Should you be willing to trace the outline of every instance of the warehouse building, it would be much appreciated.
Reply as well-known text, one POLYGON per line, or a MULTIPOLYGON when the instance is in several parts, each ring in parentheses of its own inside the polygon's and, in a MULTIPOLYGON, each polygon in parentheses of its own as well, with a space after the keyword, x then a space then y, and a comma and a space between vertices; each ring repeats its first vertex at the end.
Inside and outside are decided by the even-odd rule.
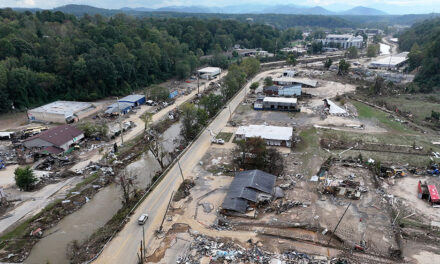
POLYGON ((131 103, 133 107, 141 105, 146 103, 146 97, 143 95, 138 94, 134 94, 125 97, 118 100, 121 103, 131 103))
POLYGON ((65 123, 71 123, 80 120, 97 112, 101 108, 94 105, 86 102, 64 101, 56 101, 51 103, 34 109, 28 110, 28 117, 31 122, 42 122, 65 123))
POLYGON ((278 96, 291 97, 297 97, 301 96, 302 86, 301 84, 297 84, 297 85, 288 86, 280 87, 278 91, 278 96))
POLYGON ((207 67, 202 69, 201 69, 197 71, 198 74, 200 78, 208 80, 214 79, 217 76, 221 74, 221 68, 215 67, 207 67))
POLYGON ((322 40, 323 45, 326 46, 334 47, 338 48, 347 49, 351 47, 355 47, 359 49, 362 48, 363 42, 363 37, 361 36, 356 36, 349 34, 336 35, 334 34, 328 34, 326 38, 322 40))
POLYGON ((264 125, 251 125, 247 126, 240 126, 235 133, 236 139, 240 140, 244 140, 255 137, 260 137, 265 140, 266 144, 272 146, 282 146, 291 147, 292 145, 293 128, 291 127, 268 126, 264 125))
POLYGON ((275 192, 274 188, 276 180, 276 176, 260 170, 251 170, 249 171, 244 171, 236 173, 234 179, 230 185, 228 192, 223 202, 222 207, 223 212, 231 211, 235 213, 246 213, 248 207, 255 208, 258 203, 272 199, 275 192))
POLYGON ((59 126, 52 128, 32 137, 25 140, 22 144, 27 148, 39 148, 44 151, 54 154, 58 154, 67 151, 71 145, 77 143, 84 138, 84 133, 80 130, 72 126, 66 124, 66 125, 59 126))
POLYGON ((271 96, 275 95, 274 96, 293 97, 297 97, 301 96, 302 86, 303 85, 298 84, 297 85, 287 86, 272 86, 264 87, 262 92, 266 95, 271 96))
POLYGON ((105 112, 105 114, 114 115, 122 114, 123 115, 127 114, 132 109, 133 105, 132 103, 126 102, 118 102, 120 103, 115 103, 107 107, 107 109, 105 112))
POLYGON ((371 68, 376 69, 380 69, 397 70, 405 64, 408 60, 408 52, 403 52, 396 55, 387 56, 387 57, 374 61, 371 62, 368 67, 371 68))
POLYGON ((289 111, 299 111, 296 98, 292 98, 272 97, 265 97, 263 100, 263 109, 266 110, 289 111))
POLYGON ((315 88, 318 86, 318 81, 316 80, 312 80, 304 78, 283 77, 282 77, 281 78, 277 78, 273 79, 273 83, 277 85, 287 86, 300 85, 304 86, 302 87, 315 88))

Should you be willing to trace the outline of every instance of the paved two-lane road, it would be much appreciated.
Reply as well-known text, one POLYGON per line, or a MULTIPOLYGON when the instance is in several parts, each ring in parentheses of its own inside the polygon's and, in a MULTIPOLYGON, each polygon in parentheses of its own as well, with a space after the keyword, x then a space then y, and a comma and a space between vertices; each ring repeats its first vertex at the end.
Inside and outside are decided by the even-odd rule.
MULTIPOLYGON (((147 251, 154 238, 154 232, 160 225, 172 192, 177 189, 182 180, 177 164, 172 167, 164 178, 149 196, 144 200, 123 229, 106 247, 101 255, 95 262, 98 263, 137 263, 137 255, 142 237, 142 228, 137 224, 137 220, 140 215, 146 212, 151 216, 145 225, 145 237, 147 251)), ((218 133, 227 123, 230 116, 229 110, 234 111, 244 98, 245 91, 248 93, 250 84, 263 78, 273 71, 268 71, 259 74, 250 81, 245 88, 240 91, 220 113, 180 159, 180 163, 185 177, 191 177, 192 170, 210 147, 211 136, 209 130, 218 133)))

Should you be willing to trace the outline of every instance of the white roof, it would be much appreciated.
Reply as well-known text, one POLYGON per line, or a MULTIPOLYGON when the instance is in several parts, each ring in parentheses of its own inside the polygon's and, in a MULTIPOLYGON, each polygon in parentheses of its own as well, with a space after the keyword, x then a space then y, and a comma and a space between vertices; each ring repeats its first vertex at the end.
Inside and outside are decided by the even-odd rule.
POLYGON ((236 134, 241 135, 245 135, 246 138, 255 137, 260 137, 264 139, 281 140, 291 140, 292 138, 293 132, 293 128, 291 127, 268 126, 265 125, 251 125, 247 126, 241 126, 237 129, 236 134))
POLYGON ((29 113, 45 113, 58 114, 62 114, 66 117, 71 116, 76 113, 80 112, 92 107, 94 106, 90 103, 85 102, 67 101, 56 101, 39 107, 34 109, 29 110, 29 113))
POLYGON ((221 71, 221 69, 217 67, 208 67, 198 70, 199 73, 216 73, 221 71))
POLYGON ((330 105, 330 109, 329 110, 330 114, 345 114, 347 113, 346 110, 345 110, 337 105, 333 102, 329 100, 327 100, 328 104, 330 105))
POLYGON ((282 78, 274 78, 273 81, 276 82, 282 82, 297 83, 306 85, 310 86, 315 87, 317 86, 318 82, 317 80, 313 80, 304 78, 284 77, 280 77, 282 78))
POLYGON ((396 55, 390 56, 388 56, 384 58, 374 61, 373 61, 369 64, 373 66, 379 65, 377 66, 394 66, 402 63, 406 61, 407 59, 407 53, 401 53, 396 55))
POLYGON ((293 98, 277 97, 266 97, 262 100, 265 102, 274 102, 287 103, 291 103, 296 104, 297 102, 297 98, 293 98))
POLYGON ((330 38, 349 38, 354 37, 354 35, 348 34, 330 34, 325 37, 330 38))

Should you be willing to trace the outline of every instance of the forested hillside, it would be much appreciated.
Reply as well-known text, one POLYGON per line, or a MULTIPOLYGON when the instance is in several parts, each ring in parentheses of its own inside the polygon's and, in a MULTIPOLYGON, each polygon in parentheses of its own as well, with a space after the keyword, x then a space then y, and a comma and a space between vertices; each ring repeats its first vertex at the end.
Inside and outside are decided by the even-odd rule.
POLYGON ((427 20, 421 23, 418 23, 414 25, 399 36, 399 49, 406 51, 410 51, 409 58, 409 64, 410 70, 419 69, 414 82, 420 86, 422 92, 429 92, 440 89, 440 18, 435 19, 427 20))
POLYGON ((227 20, 201 20, 190 18, 175 19, 143 18, 136 18, 119 15, 108 18, 98 15, 79 18, 59 12, 41 11, 34 14, 30 12, 15 12, 9 9, 0 9, 0 112, 9 111, 13 106, 17 109, 24 109, 58 99, 73 100, 93 100, 107 96, 125 94, 153 83, 159 82, 175 76, 186 77, 199 65, 199 56, 215 53, 213 64, 226 60, 220 54, 237 43, 249 48, 259 47, 274 52, 276 43, 280 46, 301 36, 301 32, 292 29, 282 32, 269 26, 248 24, 227 20))

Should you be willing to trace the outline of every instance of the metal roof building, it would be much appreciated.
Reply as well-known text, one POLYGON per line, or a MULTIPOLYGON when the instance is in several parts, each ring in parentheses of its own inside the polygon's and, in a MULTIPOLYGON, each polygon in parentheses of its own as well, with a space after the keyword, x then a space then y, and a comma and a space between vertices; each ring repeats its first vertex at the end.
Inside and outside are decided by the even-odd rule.
POLYGON ((122 114, 126 114, 129 112, 133 105, 132 103, 124 102, 118 102, 120 103, 115 103, 107 107, 107 110, 104 112, 107 114, 117 114, 121 113, 122 114))
POLYGON ((216 76, 221 74, 221 68, 215 67, 208 67, 198 70, 197 72, 201 78, 206 79, 211 79, 215 77, 216 76))
POLYGON ((408 56, 408 52, 403 52, 396 55, 387 56, 387 57, 374 61, 373 61, 367 66, 370 68, 387 69, 396 70, 404 64, 405 64, 408 59, 407 54, 408 56))
POLYGON ((75 119, 75 118, 80 119, 92 114, 98 110, 93 104, 85 102, 65 101, 56 101, 51 103, 50 103, 28 111, 28 117, 30 121, 54 122, 55 123, 65 123, 75 119))
POLYGON ((276 78, 273 80, 274 84, 286 86, 287 85, 295 85, 300 84, 306 87, 316 88, 318 84, 318 81, 305 78, 284 77, 283 77, 279 78, 276 78))
POLYGON ((119 102, 124 103, 130 103, 134 106, 139 106, 137 105, 145 104, 146 102, 146 98, 144 95, 136 94, 132 94, 118 100, 119 102))
POLYGON ((275 97, 265 97, 262 103, 264 111, 265 110, 289 111, 299 111, 299 109, 297 103, 297 98, 293 98, 275 97))
POLYGON ((222 205, 223 209, 242 213, 246 213, 247 207, 249 206, 249 202, 255 203, 258 202, 258 195, 262 193, 269 195, 272 195, 276 179, 276 176, 265 172, 260 170, 251 170, 237 173, 234 178, 230 186, 227 194, 222 205))
POLYGON ((33 147, 41 148, 45 148, 49 151, 55 148, 62 150, 61 152, 68 150, 71 145, 76 142, 84 138, 84 132, 72 126, 66 124, 64 125, 52 128, 30 138, 26 139, 23 143, 25 147, 30 148, 35 148, 33 147))
POLYGON ((247 126, 240 126, 237 130, 235 134, 238 139, 242 140, 255 137, 260 137, 265 140, 268 145, 281 146, 286 146, 290 148, 293 135, 293 128, 291 127, 267 126, 265 125, 251 125, 247 126))
POLYGON ((297 85, 281 87, 278 91, 278 95, 281 96, 291 97, 294 96, 301 96, 302 89, 302 85, 300 84, 297 85))

